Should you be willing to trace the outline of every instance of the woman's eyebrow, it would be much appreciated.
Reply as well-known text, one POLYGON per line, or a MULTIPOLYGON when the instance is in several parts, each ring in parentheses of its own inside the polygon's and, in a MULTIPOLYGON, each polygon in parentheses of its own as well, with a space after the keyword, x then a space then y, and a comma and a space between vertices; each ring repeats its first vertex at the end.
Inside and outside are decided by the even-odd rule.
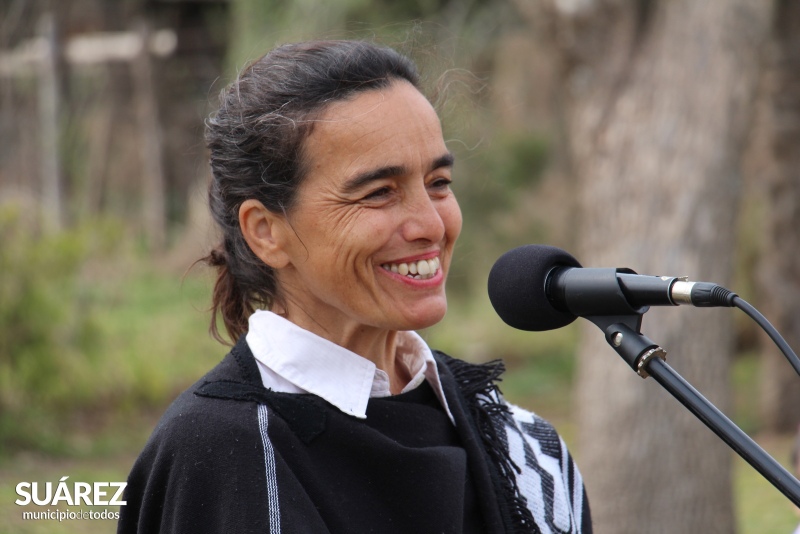
POLYGON ((386 166, 360 173, 346 181, 342 188, 345 193, 351 193, 358 190, 368 183, 390 177, 401 176, 408 173, 406 166, 386 166))
MULTIPOLYGON (((407 167, 402 165, 392 165, 378 168, 360 173, 346 181, 342 188, 345 193, 351 193, 356 191, 371 182, 387 178, 406 175, 409 172, 407 167)), ((454 163, 454 157, 450 152, 435 159, 429 168, 429 172, 446 167, 452 167, 454 163)))
POLYGON ((448 152, 435 160, 434 161, 430 168, 430 172, 440 168, 453 167, 454 163, 454 158, 453 154, 448 152))

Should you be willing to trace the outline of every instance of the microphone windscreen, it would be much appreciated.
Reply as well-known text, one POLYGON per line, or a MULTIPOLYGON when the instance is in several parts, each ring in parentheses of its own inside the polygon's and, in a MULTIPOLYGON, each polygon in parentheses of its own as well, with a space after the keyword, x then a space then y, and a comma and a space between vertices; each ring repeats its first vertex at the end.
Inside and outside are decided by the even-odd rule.
POLYGON ((576 319, 576 315, 556 309, 547 298, 546 291, 547 276, 554 267, 581 267, 580 263, 568 253, 558 248, 545 245, 526 245, 511 250, 502 255, 495 263, 490 272, 488 282, 488 290, 491 303, 497 313, 504 322, 515 328, 528 331, 542 331, 560 328, 569 324, 576 319))

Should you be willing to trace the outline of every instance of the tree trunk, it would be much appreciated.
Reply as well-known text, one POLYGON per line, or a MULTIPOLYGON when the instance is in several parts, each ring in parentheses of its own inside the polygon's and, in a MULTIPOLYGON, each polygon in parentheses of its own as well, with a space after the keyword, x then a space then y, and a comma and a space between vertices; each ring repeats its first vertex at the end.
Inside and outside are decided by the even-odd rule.
POLYGON ((61 52, 55 15, 50 11, 42 15, 39 24, 40 36, 45 44, 44 53, 39 64, 39 76, 38 81, 40 144, 41 148, 40 167, 42 219, 44 231, 55 232, 62 228, 63 220, 63 201, 62 170, 60 150, 60 137, 61 91, 58 73, 58 56, 61 52))
POLYGON ((134 80, 141 149, 142 173, 142 216, 149 245, 155 251, 163 250, 166 244, 167 222, 166 183, 163 164, 163 138, 158 109, 158 101, 155 89, 153 69, 149 48, 150 30, 147 22, 141 19, 136 26, 142 42, 141 52, 134 62, 133 67, 134 80))
MULTIPOLYGON (((771 100, 770 113, 767 120, 770 136, 772 162, 769 169, 763 176, 767 190, 766 233, 758 271, 759 300, 762 311, 796 351, 800 349, 800 148, 800 38, 800 3, 794 0, 779 0, 777 4, 773 28, 774 44, 769 66, 768 89, 771 100)), ((797 383, 797 377, 782 354, 769 339, 764 336, 763 365, 761 388, 761 408, 763 429, 781 432, 794 431, 800 421, 800 388, 797 383)))
MULTIPOLYGON (((574 168, 578 176, 578 256, 585 265, 630 267, 641 273, 683 275, 730 285, 735 243, 734 231, 740 186, 739 157, 746 135, 758 78, 758 53, 768 27, 769 4, 760 0, 633 2, 608 0, 578 3, 553 2, 566 24, 557 35, 574 53, 568 84, 572 92, 568 127, 574 168), (575 10, 564 14, 565 5, 575 10)), ((608 347, 600 331, 586 322, 582 334, 578 382, 579 430, 578 461, 586 480, 598 534, 701 532, 728 534, 735 531, 731 481, 731 455, 726 445, 652 380, 642 380, 608 347)), ((668 350, 670 364, 724 412, 729 406, 729 366, 734 343, 731 311, 684 309, 652 309, 644 318, 642 332, 668 350)))

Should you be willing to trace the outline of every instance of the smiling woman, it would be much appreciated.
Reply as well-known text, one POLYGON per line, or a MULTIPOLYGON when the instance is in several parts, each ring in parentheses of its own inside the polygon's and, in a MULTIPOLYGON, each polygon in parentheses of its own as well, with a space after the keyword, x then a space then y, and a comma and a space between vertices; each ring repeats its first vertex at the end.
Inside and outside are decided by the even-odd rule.
POLYGON ((439 322, 446 312, 445 277, 461 226, 461 212, 450 188, 452 159, 445 145, 437 115, 423 95, 407 80, 394 80, 384 88, 361 92, 347 100, 331 104, 313 120, 313 128, 304 143, 305 171, 292 210, 285 214, 272 212, 256 199, 247 199, 238 210, 243 235, 253 253, 274 270, 281 293, 280 316, 373 362, 388 374, 392 391, 399 394, 409 378, 403 365, 394 365, 397 332, 424 328, 439 322), (383 266, 397 265, 397 274, 383 266), (401 268, 409 271, 404 277, 398 273, 401 268))
POLYGON ((210 187, 210 208, 222 231, 222 243, 205 260, 218 269, 211 329, 220 340, 216 318, 220 315, 235 346, 221 363, 175 401, 160 422, 131 471, 118 532, 289 532, 308 533, 397 532, 591 532, 588 505, 581 479, 566 448, 551 426, 536 416, 504 402, 494 382, 502 371, 500 363, 476 366, 431 350, 414 331, 438 323, 447 311, 445 284, 462 218, 451 185, 454 160, 443 139, 439 116, 420 91, 414 64, 393 50, 362 41, 321 41, 282 46, 255 62, 222 94, 220 110, 208 122, 207 136, 214 179, 210 187))

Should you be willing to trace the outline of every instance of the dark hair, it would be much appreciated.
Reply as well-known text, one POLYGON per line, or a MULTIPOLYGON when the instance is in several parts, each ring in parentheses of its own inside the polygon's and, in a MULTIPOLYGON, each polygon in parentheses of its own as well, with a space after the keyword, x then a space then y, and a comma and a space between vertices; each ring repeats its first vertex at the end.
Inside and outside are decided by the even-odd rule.
POLYGON ((218 269, 212 304, 211 332, 217 340, 224 342, 216 324, 220 314, 227 332, 233 341, 246 332, 249 315, 259 306, 270 308, 280 297, 274 271, 252 252, 242 234, 238 217, 239 208, 246 199, 258 199, 268 210, 285 214, 291 209, 304 174, 303 143, 312 130, 313 122, 331 103, 347 99, 360 92, 387 87, 393 80, 406 80, 418 88, 418 74, 412 61, 389 48, 364 41, 312 41, 278 47, 251 64, 221 93, 219 110, 206 122, 206 139, 213 178, 209 187, 209 200, 212 216, 222 230, 222 241, 203 261, 218 269))

